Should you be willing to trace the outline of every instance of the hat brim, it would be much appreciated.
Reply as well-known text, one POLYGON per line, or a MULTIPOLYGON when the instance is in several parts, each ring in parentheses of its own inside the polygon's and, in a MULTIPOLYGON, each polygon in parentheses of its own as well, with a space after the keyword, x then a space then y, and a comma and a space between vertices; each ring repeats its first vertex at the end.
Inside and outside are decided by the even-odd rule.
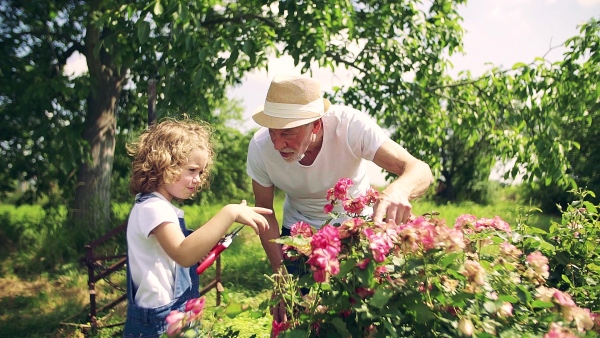
POLYGON ((323 98, 324 108, 323 115, 317 117, 313 117, 305 119, 289 118, 281 118, 270 116, 264 113, 264 105, 259 106, 255 111, 251 118, 258 124, 264 127, 271 129, 287 129, 294 128, 299 126, 304 125, 319 119, 326 113, 329 108, 331 104, 327 99, 323 98))

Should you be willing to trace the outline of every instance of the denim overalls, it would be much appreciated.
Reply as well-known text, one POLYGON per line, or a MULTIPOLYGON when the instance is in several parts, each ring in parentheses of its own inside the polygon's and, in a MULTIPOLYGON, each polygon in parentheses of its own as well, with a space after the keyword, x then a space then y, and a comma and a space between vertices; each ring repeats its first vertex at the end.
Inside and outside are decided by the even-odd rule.
MULTIPOLYGON (((199 277, 196 271, 197 264, 187 269, 176 264, 176 268, 174 284, 174 299, 168 304, 154 308, 145 308, 137 306, 134 300, 136 291, 133 284, 129 267, 129 263, 127 259, 127 298, 128 302, 126 322, 123 334, 124 338, 135 337, 159 337, 167 330, 166 318, 172 310, 176 310, 183 311, 187 300, 200 297, 199 288, 199 277)), ((183 218, 179 218, 179 223, 182 231, 186 237, 192 232, 185 227, 185 222, 183 218)), ((137 204, 149 198, 157 197, 152 194, 145 194, 136 199, 137 204)))

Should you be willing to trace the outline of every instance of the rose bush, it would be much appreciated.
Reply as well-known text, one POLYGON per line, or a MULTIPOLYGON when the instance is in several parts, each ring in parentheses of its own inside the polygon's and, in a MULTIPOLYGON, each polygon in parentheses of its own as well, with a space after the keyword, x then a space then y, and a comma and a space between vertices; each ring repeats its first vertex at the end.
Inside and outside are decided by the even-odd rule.
POLYGON ((167 331, 161 336, 162 338, 191 337, 197 338, 201 337, 212 338, 227 338, 244 336, 241 331, 230 326, 225 327, 216 323, 225 318, 232 319, 244 312, 250 312, 252 318, 259 318, 264 316, 264 311, 259 311, 239 301, 240 295, 236 293, 225 290, 221 291, 221 304, 206 308, 206 296, 188 300, 183 311, 171 311, 166 319, 167 327, 167 331))
POLYGON ((166 319, 167 325, 167 330, 163 337, 202 337, 201 323, 204 312, 205 297, 191 299, 186 302, 184 312, 176 310, 170 312, 166 319))
POLYGON ((348 179, 342 179, 328 193, 329 203, 323 208, 332 217, 318 231, 304 223, 296 223, 291 230, 291 235, 276 240, 283 245, 285 263, 305 267, 305 273, 298 277, 283 273, 270 276, 275 296, 269 306, 283 300, 288 311, 288 323, 273 323, 273 333, 282 337, 435 337, 475 336, 480 337, 564 337, 595 336, 600 322, 598 315, 589 309, 578 306, 567 291, 547 284, 551 269, 543 251, 552 252, 553 246, 539 236, 522 233, 521 228, 514 230, 500 218, 480 218, 467 214, 460 216, 451 228, 431 214, 411 218, 406 224, 384 223, 376 224, 367 216, 362 215, 364 208, 373 205, 379 194, 373 189, 363 196, 348 196, 348 188, 353 183, 348 179), (345 212, 338 214, 332 212, 339 203, 345 212))
MULTIPOLYGON (((587 196, 595 197, 593 192, 579 189, 570 191, 577 197, 563 211, 561 207, 562 217, 560 223, 552 222, 547 232, 534 229, 542 237, 542 241, 531 242, 530 246, 538 245, 539 249, 548 257, 551 268, 548 283, 553 286, 562 290, 568 290, 578 304, 594 309, 600 309, 600 219, 597 206, 586 200, 587 196)), ((533 229, 525 229, 529 234, 533 229)))

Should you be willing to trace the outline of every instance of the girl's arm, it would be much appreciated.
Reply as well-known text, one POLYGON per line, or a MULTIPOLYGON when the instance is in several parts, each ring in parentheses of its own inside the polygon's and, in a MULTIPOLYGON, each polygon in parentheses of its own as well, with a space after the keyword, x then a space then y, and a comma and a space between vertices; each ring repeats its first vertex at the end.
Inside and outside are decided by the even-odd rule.
POLYGON ((269 224, 263 215, 267 215, 272 214, 272 210, 256 207, 248 207, 245 200, 240 204, 230 204, 225 206, 214 216, 209 221, 186 237, 181 231, 179 224, 168 222, 162 223, 155 228, 152 232, 156 237, 159 243, 168 256, 178 264, 184 267, 189 267, 201 260, 226 233, 230 226, 235 222, 243 224, 252 227, 257 234, 269 228, 269 224))

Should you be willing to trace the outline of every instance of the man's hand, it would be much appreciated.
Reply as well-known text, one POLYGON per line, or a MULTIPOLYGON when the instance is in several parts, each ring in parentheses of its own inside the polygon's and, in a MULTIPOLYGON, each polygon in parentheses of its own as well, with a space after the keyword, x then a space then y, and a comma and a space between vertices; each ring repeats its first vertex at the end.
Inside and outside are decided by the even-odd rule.
POLYGON ((373 222, 377 223, 386 222, 393 220, 397 224, 405 223, 409 218, 411 216, 412 206, 409 201, 407 194, 401 191, 391 191, 390 187, 380 193, 379 197, 374 206, 373 222))
POLYGON ((287 321, 286 308, 284 300, 280 300, 279 303, 273 306, 270 311, 273 317, 273 320, 279 323, 281 322, 285 322, 287 321))

